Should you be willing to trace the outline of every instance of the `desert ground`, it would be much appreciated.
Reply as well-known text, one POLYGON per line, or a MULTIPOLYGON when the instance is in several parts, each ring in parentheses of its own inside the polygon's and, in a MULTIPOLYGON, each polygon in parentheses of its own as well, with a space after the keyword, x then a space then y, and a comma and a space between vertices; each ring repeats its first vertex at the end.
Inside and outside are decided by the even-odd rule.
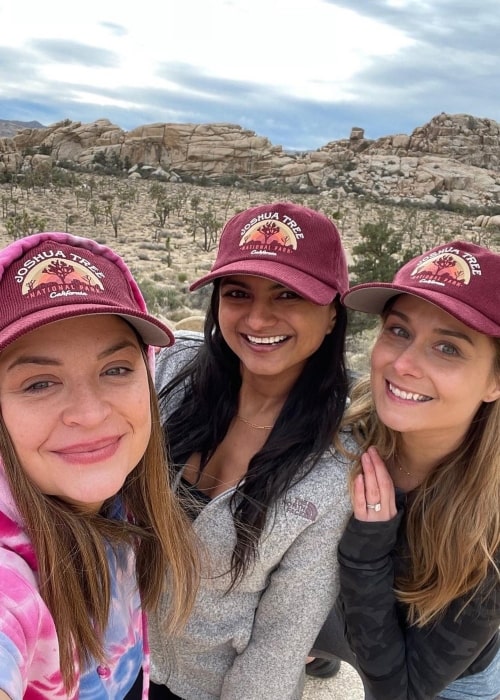
POLYGON ((345 663, 341 663, 341 667, 340 671, 334 678, 328 679, 307 678, 305 686, 301 700, 364 700, 364 693, 362 684, 359 676, 352 667, 345 663))
MULTIPOLYGON (((282 188, 274 191, 262 191, 232 186, 202 186, 184 183, 166 183, 69 172, 64 174, 64 184, 28 187, 9 184, 0 185, 1 208, 0 227, 0 245, 6 245, 12 238, 8 220, 25 216, 25 234, 39 229, 35 225, 41 223, 46 231, 67 231, 73 234, 92 238, 115 249, 128 263, 140 285, 151 311, 163 317, 177 327, 198 327, 207 304, 209 291, 205 288, 193 293, 188 290, 189 284, 206 272, 215 258, 218 235, 224 222, 236 212, 255 205, 287 199, 321 211, 334 220, 341 234, 349 261, 353 262, 352 249, 364 224, 384 221, 404 236, 428 242, 430 246, 441 242, 444 235, 471 238, 471 223, 464 214, 440 210, 372 203, 362 196, 331 191, 322 195, 292 194, 282 188)), ((370 336, 366 339, 356 339, 356 351, 348 351, 352 368, 359 371, 366 369, 366 353, 363 348, 372 341, 370 336)))

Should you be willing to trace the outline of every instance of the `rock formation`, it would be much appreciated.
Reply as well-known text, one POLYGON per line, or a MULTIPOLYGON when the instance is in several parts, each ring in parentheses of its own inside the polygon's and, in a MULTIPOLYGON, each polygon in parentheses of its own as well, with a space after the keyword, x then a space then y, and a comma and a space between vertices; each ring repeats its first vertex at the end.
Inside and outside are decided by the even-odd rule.
POLYGON ((241 184, 249 180, 263 186, 282 183, 304 192, 347 192, 368 193, 376 199, 398 203, 404 200, 423 200, 429 204, 494 205, 500 202, 500 123, 463 114, 453 115, 441 113, 408 135, 398 134, 374 140, 365 140, 363 127, 353 127, 349 139, 333 141, 314 151, 289 152, 251 131, 234 124, 183 124, 159 123, 141 126, 127 133, 104 118, 89 124, 67 120, 42 128, 25 128, 9 138, 0 138, 0 172, 21 173, 41 166, 71 163, 87 170, 100 170, 111 164, 126 171, 129 177, 156 177, 175 182, 186 180, 241 184))

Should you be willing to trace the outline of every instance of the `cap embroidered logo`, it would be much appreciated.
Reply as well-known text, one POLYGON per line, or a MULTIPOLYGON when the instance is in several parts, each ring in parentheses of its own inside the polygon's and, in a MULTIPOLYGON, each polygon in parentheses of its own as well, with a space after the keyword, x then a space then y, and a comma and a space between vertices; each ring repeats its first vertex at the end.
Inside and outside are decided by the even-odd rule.
POLYGON ((472 275, 481 275, 481 270, 480 265, 475 261, 474 270, 470 261, 460 256, 459 252, 454 250, 450 251, 446 250, 438 252, 431 257, 422 261, 416 266, 411 275, 418 283, 441 286, 449 285, 458 286, 469 285, 472 275))
POLYGON ((102 281, 98 278, 103 278, 104 274, 96 267, 87 262, 87 265, 68 259, 63 251, 57 248, 53 251, 44 252, 46 259, 39 261, 32 259, 25 262, 23 267, 18 270, 15 278, 17 282, 21 284, 21 293, 29 297, 48 296, 52 299, 60 297, 99 295, 105 291, 102 281))
POLYGON ((304 236, 300 229, 293 231, 290 225, 284 222, 277 220, 278 213, 269 213, 270 219, 263 222, 259 222, 252 225, 247 230, 243 229, 241 238, 238 244, 246 251, 252 251, 253 254, 265 254, 277 256, 280 253, 289 254, 292 250, 296 250, 298 246, 298 240, 304 236))

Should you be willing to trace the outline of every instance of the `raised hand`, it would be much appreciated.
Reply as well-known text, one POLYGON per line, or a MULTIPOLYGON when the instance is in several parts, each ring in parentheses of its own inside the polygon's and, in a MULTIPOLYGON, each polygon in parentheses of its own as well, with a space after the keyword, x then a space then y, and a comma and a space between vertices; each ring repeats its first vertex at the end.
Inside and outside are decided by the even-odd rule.
POLYGON ((361 521, 386 521, 392 519, 396 514, 395 491, 392 479, 383 461, 380 457, 375 447, 370 447, 361 457, 363 473, 358 475, 354 482, 352 501, 355 518, 361 521))

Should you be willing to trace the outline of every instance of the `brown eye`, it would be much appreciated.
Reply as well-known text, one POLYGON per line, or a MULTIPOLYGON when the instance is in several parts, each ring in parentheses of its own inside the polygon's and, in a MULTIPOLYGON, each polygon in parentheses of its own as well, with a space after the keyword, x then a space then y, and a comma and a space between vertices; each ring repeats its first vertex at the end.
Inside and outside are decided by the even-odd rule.
POLYGON ((279 298, 286 299, 301 299, 304 297, 302 297, 298 294, 297 293, 290 290, 284 290, 279 296, 279 298))

